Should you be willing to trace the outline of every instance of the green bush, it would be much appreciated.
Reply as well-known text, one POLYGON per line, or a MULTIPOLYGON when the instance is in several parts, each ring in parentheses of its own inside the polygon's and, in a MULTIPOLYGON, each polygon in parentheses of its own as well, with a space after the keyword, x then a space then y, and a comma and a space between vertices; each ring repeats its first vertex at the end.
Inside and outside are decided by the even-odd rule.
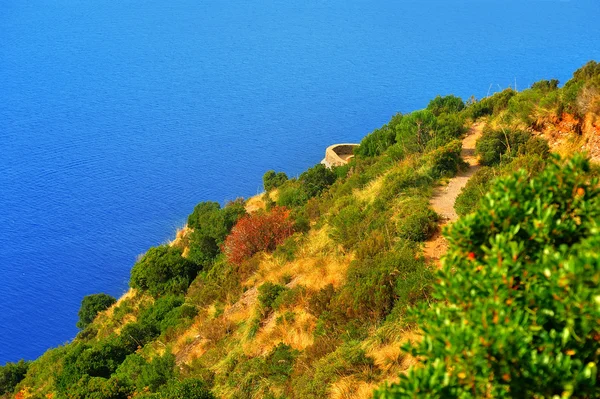
POLYGON ((429 153, 426 159, 429 163, 431 172, 430 174, 432 178, 437 179, 441 177, 450 177, 455 176, 461 166, 463 166, 464 162, 461 157, 462 145, 461 140, 455 140, 429 153))
POLYGON ((416 111, 404 116, 397 127, 396 142, 403 147, 405 153, 411 153, 422 152, 426 149, 427 144, 434 136, 437 125, 437 117, 430 111, 426 109, 424 110, 416 111))
POLYGON ((502 160, 509 160, 514 157, 519 153, 521 147, 524 146, 531 137, 530 133, 522 131, 516 131, 504 129, 499 130, 485 129, 476 144, 476 152, 482 165, 493 165, 497 164, 502 160))
POLYGON ((302 173, 299 178, 299 182, 301 183, 303 189, 307 194, 310 199, 318 195, 334 183, 337 177, 333 171, 322 164, 318 164, 302 173))
POLYGON ((76 326, 80 329, 85 329, 94 320, 98 313, 107 309, 115 303, 116 303, 116 299, 109 295, 102 293, 98 294, 94 294, 86 296, 83 299, 78 313, 79 319, 76 326))
POLYGON ((288 180, 288 176, 283 172, 276 173, 275 171, 269 169, 263 176, 263 185, 266 192, 268 192, 275 188, 280 186, 288 180))
POLYGON ((172 381, 160 395, 160 399, 215 399, 215 396, 210 391, 206 383, 202 380, 195 378, 189 378, 182 381, 172 381))
POLYGON ((358 157, 375 157, 384 153, 388 148, 396 143, 396 127, 401 121, 403 116, 401 113, 397 113, 390 121, 390 122, 379 129, 377 129, 370 133, 361 140, 360 146, 355 149, 354 152, 358 157))
POLYGON ((524 170, 496 180, 478 211, 456 221, 447 232, 449 248, 443 262, 443 271, 434 293, 439 302, 422 306, 415 314, 426 330, 421 344, 410 351, 422 360, 420 366, 412 369, 399 382, 377 392, 376 398, 420 397, 598 397, 600 393, 597 366, 600 359, 598 348, 598 335, 600 331, 600 309, 597 298, 600 287, 600 255, 600 190, 597 179, 590 176, 590 163, 579 155, 567 161, 553 160, 541 174, 531 179, 524 170))
POLYGON ((29 362, 25 362, 24 360, 20 360, 19 362, 15 363, 8 362, 4 366, 0 366, 0 395, 13 392, 18 383, 24 379, 30 364, 29 362))
POLYGON ((430 111, 436 116, 440 116, 442 114, 448 114, 457 113, 464 109, 465 105, 462 99, 453 95, 443 96, 437 95, 434 99, 430 101, 426 109, 430 111))
POLYGON ((283 186, 279 189, 278 197, 276 202, 278 206, 283 206, 292 209, 301 206, 306 203, 309 198, 308 194, 306 192, 302 186, 300 186, 298 182, 293 182, 293 184, 287 184, 283 186))
POLYGON ((133 267, 131 272, 130 287, 146 291, 155 297, 169 293, 177 294, 181 293, 185 293, 190 284, 196 276, 199 270, 198 266, 194 263, 181 256, 182 252, 179 248, 162 245, 162 246, 151 248, 133 267))
POLYGON ((438 216, 430 207, 426 206, 426 200, 421 197, 406 198, 400 205, 397 222, 397 231, 399 236, 404 239, 418 242, 426 240, 432 236, 437 229, 438 216))
POLYGON ((281 285, 269 282, 267 282, 258 287, 258 300, 264 313, 270 312, 273 308, 274 304, 278 298, 287 288, 281 285))

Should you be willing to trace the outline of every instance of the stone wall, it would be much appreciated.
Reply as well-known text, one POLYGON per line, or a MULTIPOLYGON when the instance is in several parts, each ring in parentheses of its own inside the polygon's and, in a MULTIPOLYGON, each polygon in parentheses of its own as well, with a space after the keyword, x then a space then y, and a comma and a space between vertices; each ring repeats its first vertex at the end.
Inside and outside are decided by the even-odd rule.
POLYGON ((329 168, 335 166, 340 166, 346 164, 353 155, 353 149, 359 144, 345 143, 343 144, 335 144, 327 148, 325 154, 325 158, 320 162, 329 168))

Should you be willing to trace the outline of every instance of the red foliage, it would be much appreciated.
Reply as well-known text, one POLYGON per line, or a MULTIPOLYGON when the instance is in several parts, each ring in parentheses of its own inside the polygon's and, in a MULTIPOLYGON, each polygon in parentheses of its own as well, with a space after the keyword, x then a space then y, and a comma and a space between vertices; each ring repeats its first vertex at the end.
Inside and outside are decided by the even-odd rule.
POLYGON ((275 207, 268 213, 260 213, 248 215, 241 218, 233 228, 231 232, 224 242, 223 251, 230 262, 238 265, 255 254, 262 251, 272 251, 287 238, 293 234, 293 223, 289 217, 289 210, 284 207, 275 207))

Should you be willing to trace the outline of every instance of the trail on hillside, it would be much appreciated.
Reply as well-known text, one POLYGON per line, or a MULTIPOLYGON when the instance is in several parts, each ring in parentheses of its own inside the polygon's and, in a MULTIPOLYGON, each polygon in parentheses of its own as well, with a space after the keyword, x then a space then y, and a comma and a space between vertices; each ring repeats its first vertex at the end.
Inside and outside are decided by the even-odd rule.
POLYGON ((455 202, 462 189, 473 175, 480 167, 477 162, 475 154, 475 146, 476 142, 481 136, 484 124, 482 123, 476 123, 470 128, 462 142, 462 147, 461 156, 468 165, 468 167, 458 173, 454 178, 450 179, 447 185, 436 188, 430 202, 432 209, 441 217, 440 230, 429 240, 425 243, 424 254, 427 261, 438 263, 442 255, 446 252, 447 246, 446 242, 441 234, 441 230, 446 224, 454 222, 458 217, 454 208, 455 202))

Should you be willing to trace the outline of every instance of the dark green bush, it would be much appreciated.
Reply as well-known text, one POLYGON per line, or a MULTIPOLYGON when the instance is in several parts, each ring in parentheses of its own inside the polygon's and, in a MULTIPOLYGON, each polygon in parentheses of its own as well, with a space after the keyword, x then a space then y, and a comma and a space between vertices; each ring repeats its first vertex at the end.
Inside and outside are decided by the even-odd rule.
POLYGON ((30 363, 23 360, 18 361, 20 362, 15 363, 7 362, 4 366, 0 366, 0 395, 8 393, 12 393, 17 385, 25 376, 29 367, 30 363))
POLYGON ((531 89, 546 92, 556 90, 558 87, 559 82, 556 78, 551 80, 541 80, 532 84, 531 89))
POLYGON ((427 155, 427 161, 430 163, 431 177, 435 179, 442 177, 453 177, 464 163, 461 157, 462 145, 461 140, 455 140, 450 142, 442 147, 436 149, 427 155))
POLYGON ((181 293, 185 293, 190 284, 196 276, 199 270, 198 265, 181 256, 182 252, 179 248, 162 245, 162 246, 151 248, 133 267, 131 272, 130 287, 146 291, 155 297, 169 293, 177 294, 181 293))
POLYGON ((390 122, 379 129, 377 129, 370 133, 362 139, 360 146, 355 149, 354 152, 358 157, 375 157, 384 153, 388 148, 396 143, 396 128, 402 119, 403 115, 399 113, 392 118, 390 122))
POLYGON ((428 103, 427 109, 432 112, 435 116, 439 116, 442 114, 448 114, 457 113, 464 109, 465 105, 462 99, 453 95, 443 96, 438 95, 432 100, 428 103))
POLYGON ((410 153, 423 152, 430 140, 434 137, 437 126, 437 117, 430 111, 426 109, 424 110, 416 111, 404 116, 397 127, 396 141, 403 149, 405 153, 410 153))
POLYGON ((597 296, 600 288, 600 255, 600 190, 597 179, 590 176, 590 163, 579 155, 567 161, 554 160, 538 177, 530 178, 524 170, 509 177, 497 179, 477 212, 458 220, 446 233, 450 248, 444 259, 440 283, 436 284, 434 294, 439 301, 420 308, 414 313, 426 330, 421 344, 410 352, 421 359, 420 366, 401 376, 401 381, 379 391, 375 397, 598 397, 600 393, 598 377, 600 318, 597 296))
POLYGON ((421 197, 412 197, 407 199, 402 202, 399 211, 397 222, 397 233, 402 238, 413 241, 425 241, 433 235, 437 229, 438 216, 431 208, 427 206, 427 202, 421 197))
POLYGON ((215 396, 210 391, 206 383, 202 380, 195 378, 189 378, 182 381, 172 381, 160 395, 160 399, 215 399, 215 396))
POLYGON ((301 183, 303 189, 307 194, 310 199, 318 195, 334 183, 337 177, 333 171, 322 164, 318 164, 302 173, 299 178, 299 182, 301 183))
POLYGON ((115 303, 116 299, 109 295, 102 293, 98 294, 94 294, 86 296, 83 298, 80 309, 78 313, 79 319, 76 326, 80 329, 86 328, 94 320, 98 313, 107 309, 115 303))
POLYGON ((262 306, 263 313, 267 313, 271 311, 275 302, 278 298, 287 288, 281 285, 272 283, 267 281, 257 288, 259 293, 258 298, 259 304, 262 306))
POLYGON ((276 173, 275 171, 269 169, 263 176, 263 184, 265 191, 269 192, 273 189, 278 187, 288 180, 288 176, 283 172, 276 173))
POLYGON ((505 129, 498 130, 484 129, 483 134, 476 144, 476 152, 482 165, 493 165, 497 164, 502 160, 509 160, 514 157, 519 153, 520 149, 531 137, 530 133, 522 131, 516 131, 505 129))

